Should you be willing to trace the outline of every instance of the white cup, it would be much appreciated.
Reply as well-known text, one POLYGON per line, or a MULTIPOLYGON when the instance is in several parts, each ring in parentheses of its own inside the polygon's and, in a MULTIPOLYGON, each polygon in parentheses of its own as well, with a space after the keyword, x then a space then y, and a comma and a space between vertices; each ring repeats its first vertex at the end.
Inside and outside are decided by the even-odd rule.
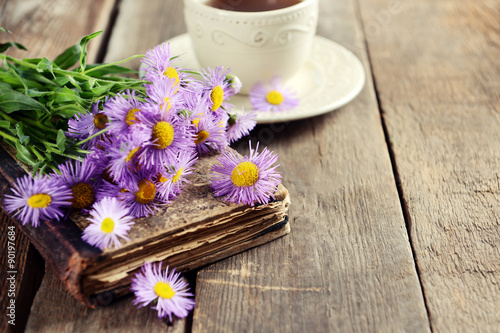
POLYGON ((231 69, 231 74, 238 76, 243 85, 240 93, 247 95, 256 82, 268 82, 275 76, 279 76, 285 81, 298 71, 308 58, 316 31, 318 15, 318 0, 303 0, 297 4, 281 9, 257 12, 242 12, 217 9, 208 5, 206 0, 184 0, 184 12, 187 29, 191 39, 194 51, 200 65, 205 68, 210 67, 223 66, 231 69))

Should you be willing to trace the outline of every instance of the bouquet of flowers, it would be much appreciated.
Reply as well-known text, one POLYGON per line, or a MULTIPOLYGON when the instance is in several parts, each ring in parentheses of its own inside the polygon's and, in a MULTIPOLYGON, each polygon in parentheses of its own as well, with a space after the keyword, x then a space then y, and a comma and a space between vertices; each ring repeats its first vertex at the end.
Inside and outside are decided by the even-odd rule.
MULTIPOLYGON (((45 219, 58 220, 74 209, 87 216, 90 223, 82 233, 82 239, 97 248, 119 247, 134 224, 134 219, 154 214, 158 207, 172 203, 189 181, 186 176, 193 172, 193 167, 200 157, 216 152, 220 154, 217 164, 212 168, 211 187, 215 196, 220 196, 227 201, 250 205, 268 203, 282 177, 276 170, 277 155, 265 148, 260 153, 251 147, 249 156, 241 156, 228 148, 229 144, 248 134, 256 124, 254 112, 234 113, 228 99, 239 91, 241 83, 224 68, 206 69, 199 73, 176 66, 168 44, 161 44, 147 52, 142 61, 145 66, 144 78, 140 80, 109 82, 107 89, 96 89, 88 111, 82 109, 82 103, 73 106, 57 107, 68 115, 69 110, 73 110, 64 130, 45 128, 55 133, 55 142, 41 140, 48 153, 58 150, 58 155, 70 158, 57 164, 46 163, 45 159, 31 163, 35 171, 16 180, 11 193, 4 196, 4 208, 23 223, 38 227, 45 219), (117 82, 122 90, 113 91, 117 82), (75 151, 75 155, 64 152, 75 151)), ((133 280, 131 289, 136 295, 135 303, 142 307, 155 301, 159 317, 184 317, 195 306, 187 285, 174 270, 162 270, 160 265, 146 263, 133 280)), ((80 75, 81 82, 71 82, 74 88, 67 90, 76 91, 84 84, 96 84, 89 75, 96 67, 86 68, 84 54, 80 59, 80 68, 71 72, 80 75)), ((21 152, 26 149, 19 140, 28 140, 21 125, 16 138, 6 132, 2 135, 7 142, 14 143, 21 152)), ((50 73, 62 73, 61 63, 44 62, 50 73)), ((29 98, 49 96, 39 91, 25 89, 29 98)), ((49 122, 62 121, 54 112, 48 111, 49 122)), ((8 61, 30 67, 14 58, 3 56, 4 64, 8 61)), ((13 119, 5 109, 0 108, 0 113, 7 122, 13 119)), ((11 84, 9 94, 19 94, 11 84)), ((20 124, 27 124, 31 121, 24 116, 20 124)), ((40 154, 33 148, 29 156, 40 154)))

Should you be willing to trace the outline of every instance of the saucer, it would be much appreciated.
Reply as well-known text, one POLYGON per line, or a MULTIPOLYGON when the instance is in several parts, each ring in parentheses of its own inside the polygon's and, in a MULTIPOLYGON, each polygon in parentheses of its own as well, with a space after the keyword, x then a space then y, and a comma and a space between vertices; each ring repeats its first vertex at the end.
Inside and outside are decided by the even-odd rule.
MULTIPOLYGON (((365 82, 365 74, 363 66, 355 55, 337 43, 323 37, 315 36, 310 56, 303 67, 290 79, 284 84, 296 92, 300 102, 299 107, 283 112, 262 112, 257 110, 257 123, 262 124, 297 120, 315 116, 330 112, 345 105, 354 99, 361 91, 365 82)), ((196 59, 189 36, 186 32, 167 41, 170 45, 172 54, 179 55, 174 65, 194 70, 200 70, 201 68, 196 59)), ((248 96, 237 94, 230 98, 229 103, 234 105, 233 111, 249 110, 253 109, 248 96)))

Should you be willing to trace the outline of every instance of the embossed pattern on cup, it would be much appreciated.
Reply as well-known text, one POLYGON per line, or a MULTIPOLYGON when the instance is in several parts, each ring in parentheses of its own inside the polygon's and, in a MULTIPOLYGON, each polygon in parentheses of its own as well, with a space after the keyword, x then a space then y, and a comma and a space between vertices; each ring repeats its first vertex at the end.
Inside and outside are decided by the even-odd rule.
POLYGON ((285 80, 293 76, 307 60, 316 30, 318 14, 318 0, 304 0, 296 5, 277 10, 262 12, 239 12, 222 10, 207 6, 203 0, 184 0, 185 7, 184 11, 187 30, 190 35, 196 56, 201 66, 208 67, 222 66, 231 68, 232 74, 237 75, 243 83, 242 93, 248 93, 253 85, 259 81, 268 81, 274 76, 279 75, 285 80))

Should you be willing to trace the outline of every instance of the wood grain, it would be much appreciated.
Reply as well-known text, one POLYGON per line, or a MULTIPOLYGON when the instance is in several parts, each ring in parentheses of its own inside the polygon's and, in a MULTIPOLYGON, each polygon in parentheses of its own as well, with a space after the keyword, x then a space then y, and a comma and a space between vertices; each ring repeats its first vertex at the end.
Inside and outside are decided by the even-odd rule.
MULTIPOLYGON (((430 331, 422 293, 416 272, 379 113, 372 84, 369 79, 361 95, 348 105, 327 115, 291 123, 257 127, 251 136, 279 154, 283 183, 290 191, 292 203, 290 210, 292 232, 286 237, 212 265, 198 272, 196 298, 197 304, 193 320, 193 332, 365 332, 369 331, 392 332, 404 331, 413 332, 430 331)), ((358 19, 356 1, 321 1, 318 33, 348 47, 360 57, 365 65, 367 77, 371 76, 358 19)))
POLYGON ((365 29, 370 21, 367 38, 378 93, 400 183, 402 196, 407 212, 411 241, 414 248, 433 332, 498 332, 500 325, 500 176, 499 168, 500 154, 500 23, 500 4, 496 1, 430 1, 394 2, 360 0, 365 29))
MULTIPOLYGON (((10 30, 12 34, 0 33, 0 42, 13 41, 23 44, 29 51, 9 49, 7 54, 20 58, 27 57, 45 57, 52 60, 68 47, 77 43, 82 36, 98 31, 106 29, 108 25, 112 8, 116 0, 95 0, 83 1, 61 0, 0 0, 0 18, 1 26, 10 30)), ((94 63, 103 40, 102 35, 89 43, 88 63, 94 63)))
MULTIPOLYGON (((111 62, 126 58, 135 54, 144 54, 150 49, 170 38, 186 31, 184 24, 183 9, 183 2, 178 0, 151 0, 147 1, 127 0, 122 0, 119 7, 119 12, 107 50, 104 62, 111 62)), ((140 61, 135 60, 127 63, 127 66, 134 69, 139 69, 140 61)))

